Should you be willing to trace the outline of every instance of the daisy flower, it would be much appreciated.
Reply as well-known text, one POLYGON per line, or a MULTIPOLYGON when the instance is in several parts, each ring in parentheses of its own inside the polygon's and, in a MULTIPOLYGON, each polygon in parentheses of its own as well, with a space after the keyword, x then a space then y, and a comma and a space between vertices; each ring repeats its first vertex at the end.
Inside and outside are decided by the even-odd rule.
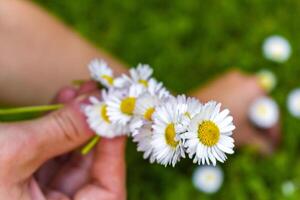
POLYGON ((182 135, 182 138, 185 139, 185 146, 187 149, 186 151, 191 159, 194 156, 193 162, 198 164, 202 163, 204 165, 205 163, 209 165, 211 161, 213 165, 216 165, 216 161, 224 162, 227 158, 225 154, 226 153, 230 154, 234 153, 233 149, 234 145, 234 141, 231 136, 232 132, 235 128, 233 124, 233 118, 229 115, 229 111, 230 110, 226 109, 220 112, 221 103, 217 104, 215 101, 211 101, 202 106, 200 113, 195 115, 192 119, 188 127, 188 131, 182 135))
POLYGON ((149 157, 150 163, 153 163, 155 160, 155 158, 153 154, 153 147, 151 143, 152 139, 152 134, 153 136, 151 125, 147 124, 148 125, 145 125, 133 133, 133 141, 136 142, 137 142, 137 150, 141 152, 144 152, 143 157, 144 159, 148 159, 149 157))
POLYGON ((102 60, 98 59, 93 59, 88 66, 91 76, 94 80, 98 81, 102 84, 107 87, 110 87, 114 85, 114 81, 113 72, 108 66, 107 63, 102 60))
POLYGON ((136 107, 136 102, 139 96, 144 93, 145 89, 140 85, 131 85, 129 89, 124 91, 125 95, 119 96, 114 96, 112 95, 106 102, 108 107, 107 108, 107 113, 109 117, 110 120, 115 123, 119 123, 123 125, 126 125, 133 117, 134 111, 136 107))
POLYGON ((300 89, 298 88, 299 89, 294 89, 293 92, 292 90, 288 96, 287 106, 290 113, 294 116, 300 118, 300 89))
POLYGON ((155 96, 150 95, 149 93, 146 93, 137 99, 136 106, 134 113, 137 117, 138 116, 144 120, 148 121, 152 121, 152 116, 155 110, 155 106, 156 107, 161 104, 161 100, 155 96))
POLYGON ((179 112, 181 110, 180 106, 173 101, 169 101, 156 108, 152 118, 153 120, 153 126, 152 124, 153 132, 152 142, 153 150, 153 154, 157 162, 165 166, 170 165, 174 166, 179 161, 181 157, 185 157, 184 150, 181 139, 179 135, 186 131, 187 124, 188 122, 187 118, 184 114, 179 112))
POLYGON ((160 99, 164 99, 170 97, 171 95, 169 91, 164 87, 162 83, 157 81, 153 78, 151 78, 148 82, 148 84, 147 91, 151 94, 149 95, 156 96, 160 99))
POLYGON ((227 159, 226 153, 230 154, 233 153, 234 142, 231 136, 235 127, 232 122, 232 118, 227 109, 220 112, 221 105, 214 102, 210 102, 203 105, 196 99, 182 95, 175 97, 164 87, 162 83, 151 77, 153 71, 149 65, 139 64, 135 69, 130 69, 128 76, 124 74, 118 77, 114 77, 113 72, 104 61, 95 59, 89 65, 92 78, 108 88, 102 92, 103 101, 94 97, 90 98, 91 104, 84 107, 84 110, 89 126, 99 135, 110 138, 128 133, 132 134, 134 142, 137 142, 137 150, 144 153, 143 157, 149 159, 151 163, 156 162, 165 166, 170 165, 174 166, 188 153, 189 157, 193 159, 194 163, 211 164, 216 165, 217 161, 223 162, 227 159))
POLYGON ((148 85, 148 80, 150 79, 153 72, 153 70, 149 65, 143 64, 138 64, 137 68, 131 68, 129 72, 132 79, 135 83, 139 83, 145 86, 146 88, 148 85))
POLYGON ((264 90, 268 92, 271 92, 275 87, 277 83, 277 80, 275 75, 271 71, 264 69, 262 70, 260 70, 257 74, 258 79, 259 83, 264 90))
POLYGON ((138 116, 147 121, 152 121, 152 115, 155 110, 155 107, 159 106, 162 102, 166 101, 169 96, 170 98, 170 93, 163 87, 162 83, 159 83, 153 79, 152 78, 149 82, 147 92, 146 92, 138 98, 136 105, 136 108, 134 112, 135 115, 138 116))
POLYGON ((270 98, 266 97, 261 97, 254 101, 250 107, 249 112, 249 118, 253 124, 260 128, 265 128, 263 129, 269 128, 276 124, 279 118, 279 110, 277 105, 275 101, 270 98))
POLYGON ((291 48, 289 42, 284 38, 282 36, 274 35, 275 36, 271 36, 266 39, 263 44, 263 52, 265 57, 270 60, 281 63, 285 61, 290 57, 291 53, 291 48))
POLYGON ((193 175, 192 180, 195 187, 199 190, 205 193, 210 193, 208 194, 214 193, 218 191, 222 185, 223 181, 223 172, 220 167, 214 166, 216 167, 210 166, 200 166, 194 171, 193 175))
POLYGON ((145 87, 148 87, 148 83, 151 78, 152 72, 153 74, 153 70, 149 65, 143 64, 137 64, 139 65, 135 68, 131 68, 129 71, 129 75, 131 76, 123 75, 122 78, 125 85, 139 84, 145 87))
POLYGON ((200 112, 202 105, 196 98, 191 97, 187 97, 184 95, 180 95, 178 96, 179 97, 172 99, 176 101, 176 102, 179 106, 181 110, 179 111, 182 113, 190 119, 194 117, 194 116, 200 112))
POLYGON ((295 193, 296 189, 296 187, 293 181, 285 181, 284 183, 283 181, 281 188, 282 192, 285 197, 289 197, 293 195, 295 193))
POLYGON ((84 111, 86 116, 87 116, 87 121, 91 129, 98 135, 108 138, 112 138, 116 136, 123 135, 126 131, 123 127, 117 124, 112 124, 107 114, 107 106, 104 102, 99 100, 95 97, 91 97, 90 99, 91 105, 88 105, 84 107, 84 111))

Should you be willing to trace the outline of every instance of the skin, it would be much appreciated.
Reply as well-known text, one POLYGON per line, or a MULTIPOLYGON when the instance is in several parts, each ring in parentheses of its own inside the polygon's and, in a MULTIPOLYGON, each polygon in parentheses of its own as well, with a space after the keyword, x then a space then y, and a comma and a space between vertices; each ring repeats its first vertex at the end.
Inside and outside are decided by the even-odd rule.
MULTIPOLYGON (((125 178, 125 163, 124 158, 125 138, 103 139, 88 156, 82 157, 75 150, 89 140, 94 135, 89 129, 80 110, 80 105, 85 102, 86 96, 93 94, 96 88, 94 83, 88 82, 79 88, 65 87, 56 95, 54 102, 65 103, 65 108, 48 114, 44 117, 35 120, 15 123, 0 123, 0 199, 32 199, 36 200, 53 199, 87 199, 91 200, 98 199, 120 200, 126 199, 125 178)), ((118 74, 126 71, 125 65, 104 51, 94 47, 41 9, 29 2, 13 0, 8 1, 0 0, 0 65, 1 69, 0 78, 0 99, 2 103, 17 105, 32 105, 49 103, 52 96, 63 86, 68 84, 77 79, 87 79, 89 75, 85 65, 93 58, 100 57, 106 60, 118 74)), ((237 146, 248 145, 255 145, 263 154, 270 154, 278 144, 280 137, 279 124, 269 130, 258 130, 249 123, 247 116, 247 110, 252 101, 265 94, 258 84, 256 78, 237 71, 230 71, 199 89, 190 93, 202 101, 213 99, 222 102, 223 106, 230 109, 237 129, 234 134, 237 146)))
POLYGON ((86 67, 92 58, 102 57, 107 63, 113 67, 116 74, 124 73, 127 71, 124 64, 103 50, 93 46, 60 22, 55 18, 49 15, 43 10, 30 2, 17 0, 0 0, 0 64, 1 68, 0 79, 0 98, 2 103, 14 105, 30 105, 47 104, 62 86, 69 85, 74 80, 87 80, 89 77, 89 72, 86 67))
POLYGON ((90 89, 95 89, 94 84, 87 83, 77 91, 71 88, 65 88, 57 96, 58 101, 66 103, 65 108, 49 114, 42 118, 30 121, 7 124, 0 124, 0 143, 1 147, 0 160, 0 199, 44 200, 69 199, 81 200, 85 199, 96 200, 100 199, 117 200, 126 199, 125 180, 125 161, 124 157, 125 141, 125 137, 120 137, 113 139, 102 139, 94 150, 86 156, 81 156, 78 152, 68 153, 72 150, 81 146, 86 142, 94 135, 85 122, 84 117, 80 110, 80 105, 85 102, 83 94, 91 93, 90 89), (56 157, 62 155, 64 157, 56 157))

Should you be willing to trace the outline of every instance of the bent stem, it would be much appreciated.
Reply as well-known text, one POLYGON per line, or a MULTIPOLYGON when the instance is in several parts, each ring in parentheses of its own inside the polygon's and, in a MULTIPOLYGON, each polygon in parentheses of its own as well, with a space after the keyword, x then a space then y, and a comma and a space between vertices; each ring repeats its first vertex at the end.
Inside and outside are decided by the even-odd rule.
POLYGON ((0 115, 10 115, 14 114, 29 113, 34 113, 50 111, 56 110, 61 108, 65 105, 61 104, 56 104, 52 105, 48 105, 32 106, 25 107, 11 108, 0 109, 0 115))
POLYGON ((81 150, 81 154, 84 155, 88 154, 98 142, 100 140, 100 136, 99 135, 95 135, 81 150))

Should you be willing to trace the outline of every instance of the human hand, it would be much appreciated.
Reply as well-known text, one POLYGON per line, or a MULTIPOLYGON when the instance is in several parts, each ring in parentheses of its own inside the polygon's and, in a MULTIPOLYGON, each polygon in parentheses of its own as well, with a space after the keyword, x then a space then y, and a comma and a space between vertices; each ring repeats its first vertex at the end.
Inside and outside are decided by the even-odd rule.
POLYGON ((58 95, 57 100, 66 104, 65 108, 51 113, 39 119, 29 121, 14 123, 0 123, 0 143, 1 147, 0 158, 0 199, 17 199, 28 200, 26 199, 41 200, 72 199, 79 200, 84 199, 93 200, 101 199, 110 200, 121 200, 126 198, 125 181, 125 163, 124 158, 125 138, 121 137, 113 139, 102 139, 93 151, 86 156, 81 156, 77 153, 65 154, 83 144, 94 135, 85 122, 85 118, 79 109, 83 98, 75 99, 75 97, 91 90, 91 85, 86 84, 77 91, 70 88, 66 88, 58 95), (56 157, 64 154, 64 157, 56 157))
POLYGON ((259 86, 257 78, 254 76, 246 75, 238 71, 230 71, 221 77, 215 80, 208 84, 204 87, 194 92, 193 95, 197 97, 202 101, 207 101, 211 99, 222 102, 223 107, 230 109, 231 113, 234 118, 234 122, 237 127, 233 136, 235 139, 237 146, 248 145, 256 146, 264 154, 269 154, 275 149, 278 144, 280 140, 280 127, 279 123, 273 127, 269 129, 265 130, 260 130, 256 128, 249 122, 248 117, 248 110, 252 102, 256 100, 258 97, 266 95, 262 88, 259 86))

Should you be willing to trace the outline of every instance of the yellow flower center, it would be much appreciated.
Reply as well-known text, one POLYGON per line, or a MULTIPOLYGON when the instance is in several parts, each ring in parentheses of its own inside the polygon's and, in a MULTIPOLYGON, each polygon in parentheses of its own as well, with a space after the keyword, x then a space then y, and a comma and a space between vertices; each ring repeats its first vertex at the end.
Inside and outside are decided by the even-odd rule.
POLYGON ((152 106, 151 108, 148 108, 144 114, 144 118, 149 121, 153 120, 152 119, 152 115, 155 110, 152 106))
POLYGON ((138 82, 146 87, 148 87, 148 81, 146 80, 141 79, 141 80, 138 81, 138 82))
POLYGON ((275 45, 277 46, 273 47, 273 51, 272 54, 274 58, 280 59, 282 56, 282 50, 279 46, 275 45))
POLYGON ((105 122, 110 123, 109 116, 108 118, 107 111, 107 105, 103 105, 101 109, 101 115, 104 121, 107 121, 105 122))
POLYGON ((267 110, 266 106, 262 105, 261 105, 256 109, 258 109, 257 112, 258 110, 258 115, 263 117, 267 115, 267 110))
POLYGON ((114 81, 113 77, 106 75, 102 75, 101 78, 105 79, 108 83, 109 85, 113 85, 113 81, 114 81))
POLYGON ((214 174, 210 173, 211 174, 207 174, 206 179, 206 180, 210 182, 216 179, 214 174))
POLYGON ((132 97, 128 97, 124 99, 121 102, 120 108, 121 112, 126 114, 128 115, 132 115, 135 108, 136 100, 136 98, 132 97))
POLYGON ((171 123, 166 127, 165 132, 165 137, 167 144, 174 148, 176 148, 179 142, 177 141, 175 141, 176 131, 175 133, 175 128, 173 123, 171 123))
POLYGON ((265 75, 261 75, 259 78, 259 83, 264 90, 268 91, 272 89, 274 83, 273 82, 271 78, 265 75))
POLYGON ((201 143, 205 145, 210 147, 218 143, 220 137, 220 133, 219 129, 215 123, 211 121, 203 121, 198 127, 198 137, 201 143))

